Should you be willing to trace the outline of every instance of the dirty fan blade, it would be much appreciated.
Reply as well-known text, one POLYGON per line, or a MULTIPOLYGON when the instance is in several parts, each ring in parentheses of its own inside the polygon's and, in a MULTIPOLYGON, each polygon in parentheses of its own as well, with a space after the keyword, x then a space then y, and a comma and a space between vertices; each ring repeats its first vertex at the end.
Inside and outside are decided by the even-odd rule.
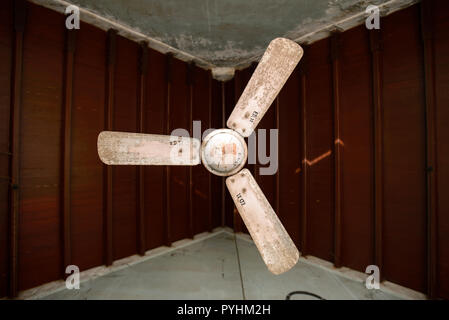
POLYGON ((283 38, 277 38, 271 41, 235 107, 227 122, 228 128, 233 129, 245 137, 250 136, 253 131, 269 108, 303 55, 303 49, 296 43, 290 40, 283 38))
POLYGON ((102 162, 109 165, 196 165, 200 163, 199 153, 200 147, 200 140, 192 138, 164 135, 146 134, 122 132, 104 131, 99 134, 97 143, 98 153, 102 162))
POLYGON ((280 274, 289 270, 295 265, 299 258, 299 252, 274 211, 251 174, 247 169, 243 169, 238 173, 226 179, 226 185, 242 218, 264 261, 270 271, 274 274, 280 274))

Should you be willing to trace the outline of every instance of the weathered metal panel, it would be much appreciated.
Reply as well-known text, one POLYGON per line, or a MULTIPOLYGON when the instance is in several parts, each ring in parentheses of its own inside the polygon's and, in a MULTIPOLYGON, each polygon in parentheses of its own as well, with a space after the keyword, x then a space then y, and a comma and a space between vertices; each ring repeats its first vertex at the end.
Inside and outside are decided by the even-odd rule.
MULTIPOLYGON (((146 250, 151 249, 163 245, 165 240, 165 210, 164 195, 165 191, 163 187, 164 183, 164 172, 165 168, 161 166, 145 166, 145 199, 144 201, 146 221, 146 227, 148 231, 146 235, 146 250)), ((149 58, 147 90, 147 100, 145 116, 145 132, 153 134, 166 134, 164 130, 164 124, 166 92, 165 69, 165 56, 153 50, 149 50, 149 58)))
POLYGON ((0 13, 0 61, 3 61, 0 65, 0 114, 2 115, 0 119, 0 297, 8 295, 9 265, 9 247, 8 249, 9 220, 8 216, 11 212, 9 202, 9 196, 11 180, 10 173, 10 162, 12 157, 10 144, 11 138, 10 132, 11 128, 11 117, 12 113, 11 106, 11 90, 13 77, 12 73, 13 53, 13 16, 13 2, 9 0, 3 4, 4 6, 0 13))
POLYGON ((369 264, 373 264, 374 254, 374 197, 373 183, 374 172, 373 117, 371 75, 371 62, 368 32, 365 27, 361 26, 341 34, 340 53, 340 141, 334 142, 341 147, 342 156, 341 171, 342 169, 341 186, 342 190, 341 199, 341 264, 363 272, 369 264))
POLYGON ((384 139, 383 162, 384 169, 383 226, 383 267, 380 271, 388 280, 422 292, 426 291, 427 258, 426 209, 426 148, 423 61, 419 24, 419 6, 399 12, 384 19, 382 28, 383 50, 383 92, 383 135, 384 139))
POLYGON ((103 198, 98 195, 103 195, 103 165, 98 156, 96 143, 98 135, 104 128, 106 65, 106 33, 89 25, 82 23, 77 35, 77 45, 74 64, 72 123, 71 193, 71 236, 72 262, 82 270, 103 264, 104 233, 103 198))
MULTIPOLYGON (((113 205, 112 212, 112 223, 113 257, 114 260, 137 253, 136 221, 137 223, 136 211, 137 201, 137 175, 135 166, 112 166, 112 201, 113 205)), ((113 130, 131 132, 137 132, 137 95, 138 73, 138 44, 120 36, 117 36, 116 51, 116 60, 114 84, 113 130)))
POLYGON ((31 287, 60 278, 62 261, 61 220, 61 147, 62 111, 64 40, 64 17, 56 12, 37 6, 29 4, 27 27, 25 31, 23 59, 22 115, 20 159, 20 173, 21 179, 20 190, 19 239, 19 290, 31 287))
POLYGON ((437 269, 438 297, 449 299, 449 197, 446 196, 449 189, 449 132, 448 128, 449 120, 449 35, 449 2, 444 0, 436 0, 434 8, 434 39, 435 61, 435 88, 436 120, 435 124, 436 130, 436 146, 437 151, 435 171, 437 175, 437 221, 437 241, 438 245, 437 258, 437 269))
POLYGON ((71 265, 71 210, 71 162, 71 148, 73 93, 74 63, 76 47, 76 30, 68 30, 65 35, 64 77, 63 100, 63 130, 62 167, 62 209, 63 231, 62 237, 63 245, 63 263, 60 274, 64 275, 66 266, 71 265))
POLYGON ((328 38, 315 43, 308 48, 307 57, 306 109, 308 116, 307 154, 303 156, 308 164, 308 212, 307 227, 308 253, 329 261, 334 261, 334 184, 333 159, 334 155, 332 89, 331 67, 329 54, 330 50, 330 42, 328 38))
MULTIPOLYGON (((299 65, 292 74, 289 80, 281 91, 278 98, 278 104, 276 104, 278 123, 278 170, 277 174, 278 176, 276 193, 277 213, 289 234, 297 246, 299 247, 301 219, 301 182, 300 178, 301 172, 302 148, 302 133, 300 124, 301 119, 299 65)), ((269 179, 268 175, 262 179, 269 179)), ((275 143, 271 140, 270 143, 275 143)))

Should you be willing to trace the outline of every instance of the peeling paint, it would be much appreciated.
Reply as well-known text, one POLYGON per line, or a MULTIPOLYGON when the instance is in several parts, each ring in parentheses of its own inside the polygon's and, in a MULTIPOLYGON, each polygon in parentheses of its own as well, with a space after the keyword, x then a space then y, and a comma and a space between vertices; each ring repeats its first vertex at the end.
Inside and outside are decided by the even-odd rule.
POLYGON ((184 61, 192 61, 202 68, 209 69, 216 67, 230 67, 241 69, 260 59, 269 42, 276 37, 285 37, 302 44, 309 44, 326 37, 335 30, 343 31, 363 23, 366 18, 365 8, 370 4, 378 5, 382 17, 419 2, 419 0, 251 0, 244 1, 238 0, 156 0, 152 1, 132 0, 29 0, 62 13, 67 5, 74 4, 81 7, 81 20, 106 30, 112 28, 117 29, 121 35, 136 41, 147 40, 151 48, 164 53, 170 52, 176 57, 184 61))

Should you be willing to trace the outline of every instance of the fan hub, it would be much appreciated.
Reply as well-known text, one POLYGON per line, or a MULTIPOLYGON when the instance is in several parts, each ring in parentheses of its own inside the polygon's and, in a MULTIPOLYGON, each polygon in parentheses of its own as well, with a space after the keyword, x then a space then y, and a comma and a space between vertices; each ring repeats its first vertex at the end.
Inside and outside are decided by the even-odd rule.
POLYGON ((238 172, 245 164, 247 157, 247 146, 243 137, 235 131, 228 129, 218 129, 220 130, 215 130, 206 136, 202 144, 201 151, 201 158, 203 163, 207 170, 217 175, 224 176, 228 176, 238 172))

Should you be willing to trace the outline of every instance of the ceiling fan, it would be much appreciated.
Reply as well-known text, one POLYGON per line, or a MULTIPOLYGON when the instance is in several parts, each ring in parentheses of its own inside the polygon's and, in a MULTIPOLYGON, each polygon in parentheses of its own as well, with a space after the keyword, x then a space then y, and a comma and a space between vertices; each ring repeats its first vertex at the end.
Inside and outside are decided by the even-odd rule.
POLYGON ((202 144, 196 138, 161 135, 106 131, 101 132, 98 137, 98 153, 101 160, 108 165, 181 165, 192 166, 200 163, 200 157, 207 170, 219 176, 227 176, 226 185, 241 216, 268 269, 274 274, 280 274, 287 271, 295 265, 299 257, 299 252, 249 170, 243 168, 247 159, 247 146, 243 137, 249 137, 276 97, 303 55, 303 50, 296 42, 283 38, 277 38, 271 41, 235 107, 227 121, 227 128, 212 131, 203 140, 202 144))

